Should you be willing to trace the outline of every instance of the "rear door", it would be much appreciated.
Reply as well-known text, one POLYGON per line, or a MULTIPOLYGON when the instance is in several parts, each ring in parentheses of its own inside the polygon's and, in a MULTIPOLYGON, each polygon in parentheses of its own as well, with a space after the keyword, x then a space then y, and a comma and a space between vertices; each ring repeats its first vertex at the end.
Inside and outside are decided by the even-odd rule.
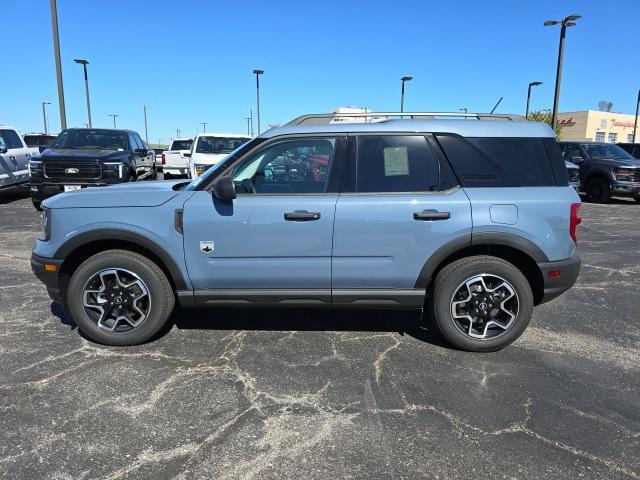
POLYGON ((12 129, 0 129, 0 146, 3 146, 3 152, 6 148, 6 153, 0 153, 0 186, 7 186, 25 182, 29 180, 28 164, 31 157, 30 151, 16 131, 12 129))
POLYGON ((424 301, 424 286, 418 281, 422 268, 434 252, 451 242, 470 243, 471 226, 471 212, 469 199, 457 183, 444 159, 440 155, 430 137, 419 135, 395 135, 365 135, 350 138, 356 154, 350 169, 345 169, 343 189, 336 205, 332 265, 332 297, 334 305, 363 305, 421 307, 424 301))

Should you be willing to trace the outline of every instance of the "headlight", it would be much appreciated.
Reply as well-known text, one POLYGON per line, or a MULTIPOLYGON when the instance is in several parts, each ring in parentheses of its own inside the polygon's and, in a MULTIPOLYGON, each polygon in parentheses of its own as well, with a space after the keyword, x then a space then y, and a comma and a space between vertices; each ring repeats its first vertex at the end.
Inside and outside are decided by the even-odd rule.
POLYGON ((42 162, 38 160, 33 160, 33 159, 29 161, 28 166, 29 175, 32 176, 38 176, 42 174, 42 162))
POLYGON ((103 164, 104 176, 112 178, 122 178, 125 172, 126 166, 121 162, 105 162, 103 164))
POLYGON ((614 171, 614 177, 619 181, 623 181, 636 182, 640 180, 640 173, 635 170, 631 169, 618 169, 614 171))
POLYGON ((47 208, 43 208, 41 215, 41 230, 37 238, 42 241, 49 241, 51 234, 51 211, 47 208))

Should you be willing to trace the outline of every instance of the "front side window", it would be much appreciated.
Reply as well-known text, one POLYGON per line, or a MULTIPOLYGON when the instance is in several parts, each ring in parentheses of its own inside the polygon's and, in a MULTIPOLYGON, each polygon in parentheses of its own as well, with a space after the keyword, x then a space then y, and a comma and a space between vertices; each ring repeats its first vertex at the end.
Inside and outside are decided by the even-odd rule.
POLYGON ((198 139, 195 151, 196 153, 215 154, 227 154, 233 151, 249 140, 249 138, 235 137, 200 136, 198 139))
POLYGON ((4 129, 0 131, 0 137, 2 137, 2 141, 8 150, 12 149, 19 149, 24 147, 17 133, 14 130, 4 129))
POLYGON ((358 150, 356 168, 356 192, 426 192, 439 190, 439 164, 432 150, 423 136, 382 136, 362 136, 358 138, 358 150))
POLYGON ((582 157, 582 156, 581 152, 578 146, 574 145, 566 145, 563 150, 563 156, 564 160, 568 161, 572 161, 573 158, 578 157, 582 157))
POLYGON ((616 158, 625 159, 632 159, 633 157, 627 152, 623 149, 617 145, 609 144, 583 144, 582 146, 585 150, 590 158, 605 158, 618 159, 616 158))
POLYGON ((311 138, 279 141, 268 145, 246 158, 233 168, 229 174, 233 177, 238 194, 287 194, 322 193, 326 192, 327 182, 335 148, 336 138, 317 137, 311 138))
POLYGON ((54 148, 67 149, 113 150, 123 151, 128 149, 128 135, 124 132, 119 132, 111 130, 93 129, 72 129, 61 132, 51 146, 54 148))
POLYGON ((600 131, 595 133, 595 138, 593 139, 597 142, 604 142, 605 140, 605 132, 600 132, 600 131))

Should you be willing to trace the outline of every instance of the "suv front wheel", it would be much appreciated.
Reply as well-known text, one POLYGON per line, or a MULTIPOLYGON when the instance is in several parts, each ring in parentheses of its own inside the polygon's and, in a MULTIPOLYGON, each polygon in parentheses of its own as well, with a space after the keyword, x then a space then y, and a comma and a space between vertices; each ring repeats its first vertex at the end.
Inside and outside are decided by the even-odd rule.
POLYGON ((520 270, 510 263, 497 257, 487 256, 473 256, 454 261, 441 270, 437 276, 434 284, 432 308, 434 321, 438 329, 445 339, 458 348, 471 351, 493 351, 500 350, 514 341, 524 332, 531 318, 533 306, 533 297, 530 285, 520 270))
POLYGON ((601 177, 597 177, 589 181, 586 187, 586 194, 588 202, 597 203, 608 203, 611 198, 611 189, 609 181, 606 179, 601 177))
POLYGON ((173 290, 165 274, 154 262, 140 254, 124 250, 109 250, 94 255, 81 264, 72 276, 68 290, 68 306, 72 317, 84 334, 91 339, 100 343, 119 346, 139 344, 153 337, 167 322, 175 302, 173 290))

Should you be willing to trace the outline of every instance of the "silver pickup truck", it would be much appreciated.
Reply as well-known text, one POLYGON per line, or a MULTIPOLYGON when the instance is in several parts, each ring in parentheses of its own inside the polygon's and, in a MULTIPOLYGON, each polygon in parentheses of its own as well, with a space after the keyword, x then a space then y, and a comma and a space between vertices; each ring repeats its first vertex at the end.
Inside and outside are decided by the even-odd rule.
POLYGON ((29 162, 31 158, 31 151, 26 145, 16 129, 8 126, 0 125, 0 188, 16 186, 25 183, 29 181, 29 162))
POLYGON ((171 144, 169 150, 164 151, 162 154, 162 160, 160 163, 162 167, 165 179, 173 176, 188 176, 189 172, 188 165, 188 158, 184 157, 184 153, 189 153, 193 140, 189 138, 183 138, 179 139, 174 139, 171 144))

